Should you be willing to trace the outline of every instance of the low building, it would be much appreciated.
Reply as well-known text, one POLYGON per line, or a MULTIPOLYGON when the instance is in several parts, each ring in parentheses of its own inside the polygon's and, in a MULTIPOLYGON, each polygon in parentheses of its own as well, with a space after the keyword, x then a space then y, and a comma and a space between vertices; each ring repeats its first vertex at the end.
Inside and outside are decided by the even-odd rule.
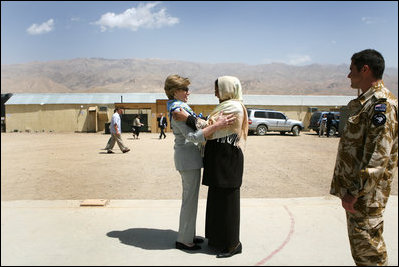
MULTIPOLYGON (((123 107, 122 124, 122 132, 130 131, 134 117, 139 114, 144 125, 143 130, 154 133, 159 131, 156 118, 159 113, 167 114, 166 105, 167 99, 165 93, 61 93, 53 94, 49 93, 21 94, 16 93, 12 95, 5 104, 5 123, 7 132, 93 132, 106 131, 115 107, 123 107)), ((285 113, 289 118, 302 121, 307 128, 311 114, 315 110, 329 111, 337 111, 357 96, 314 96, 292 95, 243 95, 243 102, 246 107, 273 109, 285 113)), ((197 114, 208 115, 218 103, 218 99, 212 94, 191 94, 188 103, 197 114)), ((170 131, 170 122, 167 129, 170 131)))

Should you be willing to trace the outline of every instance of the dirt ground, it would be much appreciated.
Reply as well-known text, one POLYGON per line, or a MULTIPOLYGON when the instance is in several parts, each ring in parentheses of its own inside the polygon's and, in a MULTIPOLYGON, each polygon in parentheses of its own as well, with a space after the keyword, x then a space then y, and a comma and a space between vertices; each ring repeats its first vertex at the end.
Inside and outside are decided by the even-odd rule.
MULTIPOLYGON (((1 200, 54 200, 113 199, 181 199, 181 182, 179 173, 174 169, 173 154, 174 135, 169 132, 166 139, 158 140, 158 134, 141 133, 139 140, 133 139, 131 134, 123 133, 122 138, 131 151, 123 154, 116 145, 114 149, 115 154, 108 154, 103 150, 110 136, 103 133, 1 133, 1 200)), ((244 153, 245 157, 243 184, 241 191, 241 198, 278 198, 328 196, 334 167, 339 138, 320 138, 313 132, 303 132, 298 137, 270 133, 265 136, 249 136, 244 153)), ((391 194, 398 195, 398 176, 396 171, 391 194)), ((201 186, 199 198, 206 198, 207 186, 201 186)))

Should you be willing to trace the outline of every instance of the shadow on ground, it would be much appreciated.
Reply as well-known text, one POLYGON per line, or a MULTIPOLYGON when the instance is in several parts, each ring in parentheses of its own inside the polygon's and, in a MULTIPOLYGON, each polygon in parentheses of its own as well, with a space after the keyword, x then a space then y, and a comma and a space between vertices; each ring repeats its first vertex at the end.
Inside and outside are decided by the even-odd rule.
MULTIPOLYGON (((128 230, 118 231, 112 231, 105 234, 109 237, 114 238, 118 238, 121 243, 128 245, 137 247, 148 250, 160 250, 175 249, 175 242, 177 238, 177 232, 169 229, 165 230, 165 229, 138 228, 137 228, 126 229, 128 230)), ((215 251, 207 246, 207 241, 201 244, 202 249, 195 251, 184 251, 190 253, 201 253, 213 255, 217 254, 215 251)))

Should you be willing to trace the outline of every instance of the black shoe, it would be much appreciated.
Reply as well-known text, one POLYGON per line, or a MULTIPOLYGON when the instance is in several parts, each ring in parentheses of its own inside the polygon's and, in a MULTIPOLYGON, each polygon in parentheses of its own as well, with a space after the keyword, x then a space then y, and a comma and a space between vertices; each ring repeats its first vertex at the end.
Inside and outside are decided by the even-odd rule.
POLYGON ((108 150, 107 153, 110 154, 116 153, 110 150, 108 150))
POLYGON ((216 258, 223 258, 230 257, 236 254, 242 253, 242 246, 241 241, 233 250, 229 251, 228 249, 224 249, 221 253, 217 254, 216 258))
POLYGON ((124 153, 126 153, 130 151, 130 149, 127 149, 122 151, 124 153))
POLYGON ((196 238, 196 236, 193 240, 193 243, 198 244, 205 242, 204 241, 204 239, 202 238, 196 238))
POLYGON ((191 247, 184 244, 180 242, 177 242, 176 240, 176 247, 177 249, 186 250, 197 250, 201 249, 201 246, 194 244, 196 245, 192 246, 191 247))

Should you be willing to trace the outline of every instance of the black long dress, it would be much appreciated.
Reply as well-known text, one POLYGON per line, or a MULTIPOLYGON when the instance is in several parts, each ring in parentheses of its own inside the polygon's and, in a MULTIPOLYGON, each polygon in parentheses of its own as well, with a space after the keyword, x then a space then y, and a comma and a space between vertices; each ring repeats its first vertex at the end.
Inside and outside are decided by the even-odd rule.
POLYGON ((239 238, 240 222, 240 187, 242 183, 244 156, 240 148, 235 145, 238 136, 235 134, 227 137, 207 141, 204 153, 204 171, 202 184, 209 186, 207 199, 206 214, 205 237, 208 238, 208 244, 219 249, 231 248, 236 246, 240 242, 239 238))

